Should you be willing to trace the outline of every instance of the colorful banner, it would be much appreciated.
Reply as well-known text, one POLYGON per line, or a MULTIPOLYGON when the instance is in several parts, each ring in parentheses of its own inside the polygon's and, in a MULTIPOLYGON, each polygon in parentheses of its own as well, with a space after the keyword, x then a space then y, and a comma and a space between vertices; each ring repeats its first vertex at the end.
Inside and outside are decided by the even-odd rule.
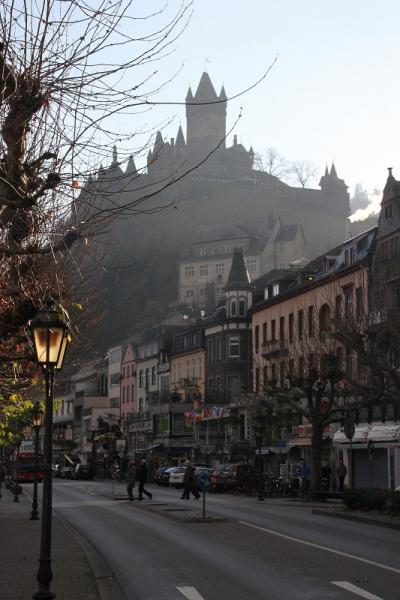
POLYGON ((213 406, 213 407, 202 408, 201 410, 197 410, 185 412, 184 415, 187 420, 194 421, 201 421, 209 419, 214 419, 223 418, 225 415, 225 411, 224 407, 213 406))

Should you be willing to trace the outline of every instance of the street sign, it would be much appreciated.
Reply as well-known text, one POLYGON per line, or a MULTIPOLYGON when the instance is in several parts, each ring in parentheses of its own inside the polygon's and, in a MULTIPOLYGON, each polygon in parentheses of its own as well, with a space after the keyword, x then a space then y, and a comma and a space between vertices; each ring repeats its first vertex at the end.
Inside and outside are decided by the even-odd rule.
POLYGON ((211 479, 210 475, 206 472, 202 472, 197 478, 197 484, 198 488, 202 491, 205 491, 209 489, 211 485, 211 479))
POLYGON ((344 432, 346 437, 350 440, 354 437, 355 433, 355 427, 354 422, 350 416, 348 417, 347 417, 345 422, 344 425, 344 432))

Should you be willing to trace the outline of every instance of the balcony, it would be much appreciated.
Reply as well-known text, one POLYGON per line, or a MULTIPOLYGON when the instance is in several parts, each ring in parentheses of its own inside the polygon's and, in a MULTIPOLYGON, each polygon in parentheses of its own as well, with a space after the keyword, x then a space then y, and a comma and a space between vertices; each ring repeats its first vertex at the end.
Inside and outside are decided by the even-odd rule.
POLYGON ((267 359, 280 358, 287 357, 289 353, 288 346, 288 341, 284 339, 279 340, 271 340, 266 342, 261 345, 261 353, 263 357, 267 359))

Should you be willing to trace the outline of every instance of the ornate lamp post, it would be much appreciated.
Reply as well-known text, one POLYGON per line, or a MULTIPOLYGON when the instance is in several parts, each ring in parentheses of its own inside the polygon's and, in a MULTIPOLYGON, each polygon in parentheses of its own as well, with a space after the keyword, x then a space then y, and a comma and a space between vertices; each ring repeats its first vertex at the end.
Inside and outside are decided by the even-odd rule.
POLYGON ((260 412, 255 415, 255 432, 256 444, 258 449, 259 471, 258 499, 258 501, 264 501, 264 484, 262 462, 262 445, 264 437, 265 431, 265 417, 263 413, 260 412))
POLYGON ((39 439, 39 434, 40 430, 43 425, 44 417, 44 412, 41 410, 39 402, 35 402, 32 412, 31 424, 34 431, 34 469, 35 475, 33 492, 32 509, 30 519, 33 520, 39 520, 39 514, 37 509, 38 505, 37 499, 38 481, 37 473, 38 469, 38 461, 39 439))
POLYGON ((51 541, 52 519, 52 441, 54 373, 62 368, 65 353, 69 338, 68 329, 55 309, 53 302, 49 301, 46 309, 38 311, 34 320, 29 323, 33 336, 37 361, 43 371, 45 379, 45 407, 44 430, 44 456, 45 468, 43 486, 41 536, 39 567, 37 574, 37 580, 39 584, 37 592, 33 596, 33 600, 52 600, 56 594, 50 590, 50 584, 53 577, 51 566, 51 541))

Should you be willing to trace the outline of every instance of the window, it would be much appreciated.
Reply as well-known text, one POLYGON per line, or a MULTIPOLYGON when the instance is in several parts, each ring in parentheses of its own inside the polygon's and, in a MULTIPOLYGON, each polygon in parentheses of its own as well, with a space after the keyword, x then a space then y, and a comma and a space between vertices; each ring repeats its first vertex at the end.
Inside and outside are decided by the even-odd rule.
POLYGON ((335 301, 335 319, 338 320, 342 318, 342 297, 341 295, 337 295, 335 301))
POLYGON ((319 326, 320 334, 324 333, 325 332, 329 332, 331 325, 331 319, 330 306, 327 304, 323 304, 319 312, 319 326))
POLYGON ((295 366, 294 359, 289 359, 288 366, 288 374, 290 378, 292 378, 294 374, 294 370, 295 366))
POLYGON ((229 358, 240 358, 240 340, 239 336, 230 336, 228 339, 228 354, 229 358))
POLYGON ((259 351, 259 328, 258 324, 255 328, 255 352, 258 353, 259 351))
POLYGON ((208 276, 208 265, 200 265, 199 268, 199 275, 200 277, 204 277, 208 276))
POLYGON ((257 268, 257 263, 256 259, 250 259, 248 260, 247 261, 247 266, 248 272, 252 274, 256 272, 257 268))
POLYGON ((155 366, 153 366, 151 372, 151 385, 154 386, 156 385, 157 367, 155 366))
POLYGON ((390 204, 385 206, 385 219, 391 218, 393 215, 392 205, 390 204))
POLYGON ((199 256, 201 256, 202 257, 207 255, 207 248, 205 247, 200 247, 199 250, 199 256))
POLYGON ((215 339, 215 360, 217 361, 221 361, 221 339, 222 338, 218 337, 216 338, 215 339))
POLYGON ((188 360, 186 360, 186 379, 189 379, 190 377, 190 361, 188 360))
POLYGON ((196 377, 196 361, 194 357, 192 360, 192 369, 191 371, 192 379, 195 379, 196 377))
POLYGON ((255 373, 255 393, 259 393, 260 389, 260 369, 257 367, 256 366, 255 373))
POLYGON ((344 289, 344 315, 346 319, 351 319, 353 314, 353 293, 352 286, 346 286, 344 289))
POLYGON ((295 314, 291 313, 289 315, 289 320, 288 324, 289 330, 289 342, 293 342, 294 326, 294 315, 295 314))
POLYGON ((239 316, 245 316, 246 312, 246 301, 244 298, 240 298, 239 301, 239 316))
POLYGON ((195 273, 195 271, 194 266, 186 266, 185 269, 185 277, 188 278, 194 277, 195 273))
POLYGON ((200 379, 202 376, 202 360, 199 356, 198 361, 198 375, 200 379))
POLYGON ((221 298, 221 297, 223 294, 223 288, 221 287, 217 287, 216 290, 216 297, 217 299, 221 298))
POLYGON ((204 299, 206 295, 206 289, 204 288, 200 288, 199 291, 199 295, 201 299, 204 299))
POLYGON ((231 309, 231 316, 234 317, 237 315, 237 305, 236 300, 232 300, 230 305, 231 309))
POLYGON ((267 338, 267 324, 265 321, 263 324, 263 339, 262 343, 265 344, 266 344, 267 338))
POLYGON ((122 387, 122 402, 125 403, 126 395, 126 388, 124 387, 122 387))
POLYGON ((358 323, 362 320, 364 311, 364 298, 363 291, 362 287, 358 287, 356 290, 356 319, 358 323))
POLYGON ((281 316, 279 322, 279 337, 280 341, 284 341, 285 337, 285 317, 283 316, 281 316))
POLYGON ((271 322, 271 341, 276 341, 276 322, 277 321, 273 320, 271 322))
POLYGON ((272 364, 271 367, 271 380, 276 383, 277 379, 277 369, 276 364, 272 364))
POLYGON ((187 289, 189 290, 186 290, 186 302, 189 303, 193 302, 194 296, 194 292, 195 291, 187 289))
POLYGON ((116 350, 111 351, 109 355, 109 360, 110 364, 113 364, 121 361, 121 351, 120 349, 116 349, 116 350))
POLYGON ((298 367, 298 375, 300 379, 303 379, 304 377, 304 373, 305 363, 304 358, 302 355, 300 358, 299 356, 298 367))
POLYGON ((215 266, 216 275, 224 275, 225 268, 225 264, 223 263, 217 263, 215 266))
POLYGON ((284 388, 285 378, 285 370, 286 372, 285 366, 285 362, 281 362, 279 366, 280 367, 279 378, 280 387, 284 388))
POLYGON ((284 243, 280 243, 279 246, 279 251, 282 255, 285 251, 285 245, 284 243))
POLYGON ((279 283, 275 283, 274 285, 273 283, 272 294, 274 296, 275 296, 279 294, 279 283))
POLYGON ((139 373, 139 388, 143 388, 144 376, 143 370, 140 370, 139 373))
POLYGON ((308 309, 308 335, 311 339, 314 335, 314 306, 309 306, 308 309))
POLYGON ((148 390, 149 390, 149 384, 150 374, 150 370, 151 369, 147 368, 145 370, 145 389, 148 390))
POLYGON ((304 331, 304 312, 302 309, 298 311, 298 334, 299 340, 302 340, 303 339, 304 331))

